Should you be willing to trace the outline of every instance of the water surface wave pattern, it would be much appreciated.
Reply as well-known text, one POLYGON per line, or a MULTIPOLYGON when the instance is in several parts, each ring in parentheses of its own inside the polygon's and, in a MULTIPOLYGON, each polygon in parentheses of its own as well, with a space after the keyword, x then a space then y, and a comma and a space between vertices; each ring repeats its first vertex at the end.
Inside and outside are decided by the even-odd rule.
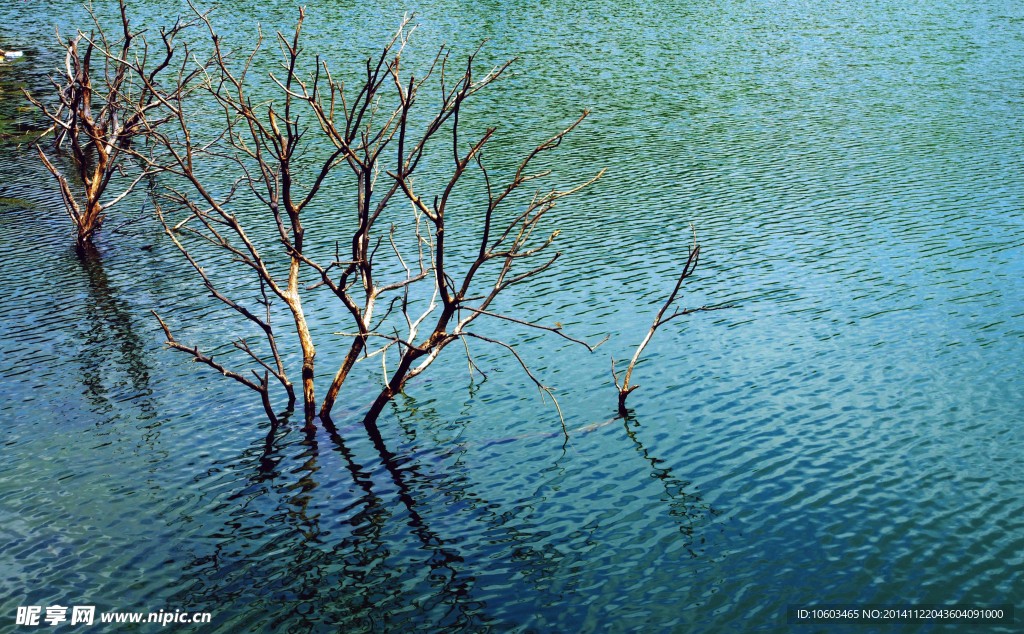
MULTIPOLYGON (((787 632, 785 606, 804 602, 1024 604, 1024 429, 1021 425, 1024 336, 1024 171, 1024 4, 1000 1, 826 2, 310 3, 305 49, 350 72, 414 8, 419 26, 410 45, 410 64, 421 63, 445 41, 461 59, 486 37, 482 64, 517 56, 513 74, 483 94, 466 115, 467 138, 495 125, 494 170, 507 176, 513 159, 591 107, 592 115, 546 163, 560 187, 609 169, 603 179, 550 212, 562 256, 545 278, 504 297, 499 309, 591 340, 613 335, 596 353, 506 322, 490 322, 489 331, 514 343, 543 382, 555 388, 571 434, 566 444, 555 412, 507 353, 473 342, 473 355, 488 377, 470 379, 462 348, 453 346, 379 419, 387 453, 371 444, 359 421, 379 388, 380 365, 361 361, 336 408, 338 432, 305 439, 295 415, 273 434, 253 393, 167 349, 149 309, 158 309, 182 340, 227 356, 232 338, 248 333, 233 314, 214 304, 175 249, 150 219, 99 237, 99 258, 79 260, 55 184, 30 150, 13 142, 0 147, 1 332, 0 631, 12 631, 18 605, 96 605, 98 610, 212 612, 201 632, 787 632), (686 253, 692 221, 704 251, 697 273, 684 287, 684 305, 732 303, 736 308, 679 319, 660 330, 634 373, 633 418, 617 420, 609 357, 628 358, 672 284, 686 253)), ((26 54, 0 66, 0 113, 6 133, 38 125, 17 89, 45 90, 45 72, 61 61, 51 33, 86 23, 81 9, 35 0, 0 7, 0 45, 26 54)), ((303 293, 318 350, 319 395, 345 353, 344 312, 323 288, 303 293)), ((213 15, 228 39, 248 45, 259 21, 265 33, 292 27, 296 8, 278 2, 235 10, 230 2, 213 15)), ((308 232, 326 250, 351 222, 351 189, 339 179, 336 192, 309 209, 308 232)), ((453 210, 455 258, 479 225, 479 200, 468 189, 453 210)), ((145 1, 131 6, 137 24, 164 25, 188 7, 145 1)), ((207 264, 228 291, 247 288, 221 260, 207 264)), ((140 213, 141 196, 112 211, 108 229, 140 213)), ((297 378, 296 343, 285 336, 286 361, 297 378)), ((970 627, 931 624, 900 631, 965 631, 970 627)), ((97 14, 114 17, 110 2, 99 2, 97 14)))

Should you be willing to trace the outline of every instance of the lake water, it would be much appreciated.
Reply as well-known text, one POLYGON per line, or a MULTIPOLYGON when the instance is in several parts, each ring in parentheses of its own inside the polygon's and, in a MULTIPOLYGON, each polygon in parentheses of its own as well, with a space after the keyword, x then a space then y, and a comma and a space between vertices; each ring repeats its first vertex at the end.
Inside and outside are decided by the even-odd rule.
MULTIPOLYGON (((557 393, 571 433, 565 444, 556 415, 509 356, 480 342, 473 353, 489 378, 470 381, 463 352, 454 346, 379 419, 388 454, 376 450, 359 423, 378 386, 379 365, 359 364, 336 409, 339 432, 306 439, 293 419, 273 435, 254 394, 163 347, 150 307, 172 320, 180 340, 224 351, 240 324, 208 299, 177 252, 149 220, 99 240, 100 258, 81 262, 54 183, 29 150, 0 146, 0 391, 0 631, 13 631, 17 606, 92 605, 105 610, 212 612, 201 632, 560 632, 1019 631, 1019 625, 791 626, 785 606, 803 603, 1024 604, 1024 160, 1024 4, 1006 1, 748 2, 690 3, 312 3, 308 10, 307 48, 350 70, 412 9, 419 23, 410 55, 424 57, 446 40, 463 56, 485 37, 487 61, 519 56, 514 77, 494 86, 472 111, 472 126, 498 125, 497 161, 521 154, 588 106, 594 114, 551 160, 557 184, 574 183, 607 166, 601 181, 551 212, 563 257, 547 278, 506 298, 500 309, 525 318, 560 322, 577 337, 613 337, 593 355, 560 339, 492 323, 557 393), (608 359, 631 356, 684 258, 693 221, 705 256, 685 290, 684 304, 733 303, 737 308, 675 321, 659 331, 635 373, 631 420, 617 419, 608 359)), ((33 0, 0 7, 0 48, 24 49, 25 58, 0 67, 0 112, 10 130, 32 123, 14 87, 43 90, 45 70, 58 63, 51 28, 85 24, 80 8, 33 0)), ((319 395, 344 354, 344 313, 321 290, 305 292, 318 346, 319 395)), ((248 46, 257 19, 267 32, 293 24, 293 6, 270 3, 215 13, 224 33, 248 46)), ((348 207, 342 199, 311 209, 311 226, 329 242, 348 207)), ((133 8, 140 24, 165 24, 183 10, 146 1, 133 8)), ((112 213, 107 229, 139 213, 138 198, 112 213)))

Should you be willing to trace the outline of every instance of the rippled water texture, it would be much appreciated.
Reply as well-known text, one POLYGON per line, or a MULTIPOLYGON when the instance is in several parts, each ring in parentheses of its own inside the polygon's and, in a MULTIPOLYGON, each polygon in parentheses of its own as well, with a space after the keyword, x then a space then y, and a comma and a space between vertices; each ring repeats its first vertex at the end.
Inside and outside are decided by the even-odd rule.
MULTIPOLYGON (((211 632, 596 632, 786 632, 785 605, 804 602, 1024 603, 1024 429, 1021 425, 1024 336, 1022 117, 1024 110, 1024 4, 878 0, 864 2, 549 3, 314 3, 308 8, 308 48, 349 69, 412 8, 421 24, 412 46, 421 59, 446 40, 463 56, 484 37, 488 61, 518 55, 517 73, 477 103, 472 125, 499 125, 499 156, 515 156, 589 106, 594 115, 553 159, 560 185, 609 168, 601 182, 555 210, 562 259, 545 281, 508 297, 501 308, 591 338, 613 333, 597 354, 497 323, 546 384, 555 386, 572 435, 564 444, 556 415, 509 356, 482 346, 473 350, 489 378, 469 380, 465 358, 455 346, 380 418, 387 452, 378 452, 358 423, 374 394, 379 368, 366 361, 342 393, 337 434, 306 441, 293 421, 272 435, 253 393, 163 348, 149 308, 166 313, 182 340, 225 350, 239 323, 207 298, 175 250, 146 222, 101 237, 99 259, 79 261, 55 185, 29 151, 10 143, 0 148, 0 368, 0 529, 0 630, 11 632, 17 605, 94 604, 100 609, 212 611, 211 632), (689 318, 660 330, 636 372, 632 421, 616 420, 608 357, 626 358, 646 330, 685 253, 692 220, 706 254, 682 301, 690 305, 731 301, 738 308, 689 318)), ((0 107, 7 130, 34 126, 14 88, 43 89, 43 73, 57 62, 51 27, 84 24, 80 9, 34 0, 0 7, 0 47, 24 49, 25 58, 0 67, 0 107)), ((321 376, 332 373, 343 355, 338 306, 318 291, 307 293, 321 376)), ((342 199, 312 209, 310 223, 328 243, 349 205, 342 199)), ((227 36, 250 42, 254 23, 240 4, 217 17, 227 36)), ((254 9, 265 30, 291 25, 295 11, 285 3, 254 9)), ((139 23, 166 24, 180 10, 149 1, 134 8, 139 23)), ((138 198, 114 212, 107 228, 140 212, 138 198)), ((970 627, 908 626, 881 631, 965 631, 970 627)))

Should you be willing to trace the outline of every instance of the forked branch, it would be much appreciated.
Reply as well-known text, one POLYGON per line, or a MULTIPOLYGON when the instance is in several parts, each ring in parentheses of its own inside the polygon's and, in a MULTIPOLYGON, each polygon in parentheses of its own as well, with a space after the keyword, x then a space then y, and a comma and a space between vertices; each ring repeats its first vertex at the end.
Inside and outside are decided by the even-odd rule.
MULTIPOLYGON (((548 171, 531 174, 528 170, 531 161, 540 154, 559 147, 564 137, 577 127, 589 113, 584 112, 563 130, 535 147, 520 163, 509 183, 496 191, 482 159, 483 146, 495 135, 495 128, 489 129, 463 153, 459 153, 457 117, 462 99, 456 97, 453 101, 453 154, 452 175, 430 204, 416 192, 406 170, 388 172, 414 207, 432 226, 432 261, 434 293, 440 296, 440 312, 425 338, 417 337, 419 324, 435 306, 432 299, 429 310, 413 322, 406 305, 401 308, 410 326, 407 338, 373 333, 359 333, 364 336, 380 336, 390 342, 376 352, 382 355, 382 367, 387 368, 386 355, 393 346, 400 356, 389 376, 386 371, 384 388, 371 407, 363 423, 370 427, 385 405, 403 390, 406 383, 427 369, 448 344, 469 336, 500 345, 511 351, 541 391, 553 397, 553 391, 536 380, 512 345, 476 334, 469 329, 480 316, 487 316, 554 333, 592 351, 605 340, 592 345, 561 332, 561 326, 552 328, 492 311, 490 307, 502 291, 544 272, 556 261, 560 253, 545 257, 545 251, 559 234, 557 230, 543 238, 535 238, 534 233, 541 221, 559 200, 589 185, 602 175, 604 170, 580 185, 564 190, 537 191, 521 211, 504 215, 501 204, 524 183, 548 175, 548 171), (446 211, 456 187, 473 163, 479 167, 487 185, 487 201, 481 212, 483 228, 474 260, 469 263, 458 282, 453 267, 446 260, 446 240, 450 231, 446 211), (493 271, 487 285, 476 293, 472 291, 486 267, 493 271), (525 264, 531 257, 537 257, 539 264, 525 264)), ((473 84, 468 70, 461 82, 463 93, 473 84)), ((563 425, 560 407, 554 401, 563 425)))
POLYGON ((278 421, 272 407, 269 397, 269 367, 261 377, 255 370, 250 370, 257 381, 254 381, 241 374, 230 370, 216 361, 213 357, 200 352, 197 346, 191 348, 175 340, 168 326, 156 312, 151 309, 152 314, 156 317, 165 334, 166 339, 165 344, 168 348, 178 350, 192 356, 194 362, 205 364, 225 376, 233 379, 260 394, 265 411, 272 425, 277 425, 278 421))
POLYGON ((621 387, 619 383, 619 377, 616 371, 616 362, 613 357, 611 361, 613 379, 618 392, 618 408, 621 415, 626 416, 627 412, 625 405, 628 394, 640 387, 640 384, 630 384, 631 375, 643 351, 652 338, 659 327, 675 318, 699 312, 705 312, 732 308, 732 305, 712 306, 703 306, 696 308, 675 309, 671 314, 665 316, 676 300, 684 280, 691 276, 697 265, 701 247, 696 242, 696 236, 694 232, 694 242, 689 251, 688 257, 680 274, 670 294, 655 316, 651 327, 637 348, 624 374, 621 387))

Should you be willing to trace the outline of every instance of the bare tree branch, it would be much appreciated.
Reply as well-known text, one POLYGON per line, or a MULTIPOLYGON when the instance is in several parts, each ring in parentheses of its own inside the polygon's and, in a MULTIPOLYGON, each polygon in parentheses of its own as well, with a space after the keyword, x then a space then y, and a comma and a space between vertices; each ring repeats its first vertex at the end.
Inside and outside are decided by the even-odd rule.
POLYGON ((253 373, 258 382, 254 382, 242 375, 232 371, 215 361, 213 357, 205 355, 199 351, 198 347, 191 348, 177 342, 172 335, 169 328, 155 311, 151 310, 159 322, 165 334, 167 347, 187 353, 193 357, 193 361, 205 364, 225 376, 233 379, 260 394, 266 414, 274 426, 278 422, 270 403, 268 396, 268 377, 266 373, 261 378, 254 370, 253 373))
MULTIPOLYGON (((706 306, 689 309, 678 309, 666 318, 664 315, 676 300, 684 280, 691 276, 697 266, 701 246, 696 243, 696 235, 694 230, 694 241, 682 270, 670 294, 655 316, 651 327, 637 348, 624 374, 621 387, 619 383, 619 377, 616 371, 616 362, 614 358, 611 359, 613 380, 618 391, 618 407, 621 415, 625 416, 627 412, 625 405, 626 400, 629 394, 640 386, 639 384, 630 384, 631 375, 644 349, 650 341, 659 327, 674 318, 700 312, 705 312, 732 308, 732 305, 727 305, 710 307, 706 306)), ((691 223, 691 232, 693 227, 691 223)))
POLYGON ((588 349, 588 351, 593 352, 611 337, 607 335, 597 343, 593 345, 588 344, 581 340, 576 339, 565 334, 562 330, 561 326, 553 327, 548 327, 518 319, 496 313, 481 310, 466 306, 464 309, 481 314, 495 317, 505 320, 554 333, 570 341, 581 344, 588 349))
MULTIPOLYGON (((115 146, 121 162, 86 181, 105 183, 128 160, 138 169, 130 185, 107 203, 88 207, 100 211, 120 202, 148 175, 161 186, 152 196, 164 232, 197 273, 210 295, 262 330, 274 359, 262 357, 244 338, 232 343, 264 371, 262 382, 227 370, 194 348, 176 347, 267 396, 267 382, 272 374, 295 401, 270 320, 270 298, 281 302, 291 315, 302 356, 302 396, 306 432, 314 432, 316 416, 327 422, 342 385, 358 359, 380 356, 386 384, 366 415, 368 426, 409 380, 426 370, 449 343, 462 339, 472 374, 467 335, 498 343, 523 362, 512 346, 471 332, 481 314, 549 332, 594 351, 595 346, 550 327, 490 310, 499 293, 548 271, 561 254, 548 251, 560 232, 541 233, 540 223, 561 199, 594 182, 603 172, 570 189, 538 189, 518 210, 507 211, 524 183, 540 182, 551 170, 532 171, 531 160, 556 148, 588 115, 587 110, 527 153, 504 185, 484 167, 483 151, 497 132, 493 127, 467 143, 464 121, 468 99, 503 76, 511 60, 477 73, 476 52, 458 64, 443 46, 422 75, 416 76, 401 62, 414 27, 407 15, 387 42, 365 62, 362 79, 349 88, 332 74, 326 60, 302 53, 304 10, 300 8, 294 30, 275 33, 281 70, 269 74, 273 96, 254 95, 250 76, 264 43, 262 30, 244 55, 229 49, 208 15, 191 3, 192 18, 160 31, 160 44, 151 52, 142 34, 130 30, 125 0, 120 0, 123 36, 116 43, 99 29, 68 41, 67 74, 77 88, 59 90, 61 106, 46 111, 53 128, 80 158, 87 138, 110 159, 115 146), (317 410, 314 386, 316 349, 305 312, 301 290, 329 289, 350 316, 352 342, 317 410), (459 197, 466 174, 479 169, 487 185, 487 201, 478 208, 483 227, 473 260, 465 266, 451 257, 449 209, 459 197), (308 211, 345 179, 352 188, 353 230, 334 242, 334 256, 325 258, 305 234, 308 211), (266 316, 222 291, 199 263, 211 250, 244 269, 258 286, 266 316), (437 192, 420 192, 419 169, 434 142, 451 158, 437 192), (89 118, 88 64, 95 57, 102 60, 106 119, 89 118), (176 56, 176 35, 193 24, 203 27, 212 46, 208 58, 200 59, 186 43, 176 56), (224 124, 211 134, 193 124, 209 117, 211 108, 224 124), (390 211, 409 203, 413 221, 394 222, 390 211), (97 120, 131 131, 128 137, 111 137, 97 120), (420 91, 439 88, 437 102, 421 98, 420 91), (237 177, 226 186, 222 174, 226 162, 237 177), (237 203, 258 201, 256 214, 237 203), (370 339, 384 340, 378 350, 368 350, 370 339), (308 272, 320 279, 309 285, 308 272)), ((72 220, 83 214, 66 179, 58 179, 72 220)), ((527 370, 539 389, 555 396, 527 370)), ((44 164, 59 178, 56 168, 43 156, 44 164)))

